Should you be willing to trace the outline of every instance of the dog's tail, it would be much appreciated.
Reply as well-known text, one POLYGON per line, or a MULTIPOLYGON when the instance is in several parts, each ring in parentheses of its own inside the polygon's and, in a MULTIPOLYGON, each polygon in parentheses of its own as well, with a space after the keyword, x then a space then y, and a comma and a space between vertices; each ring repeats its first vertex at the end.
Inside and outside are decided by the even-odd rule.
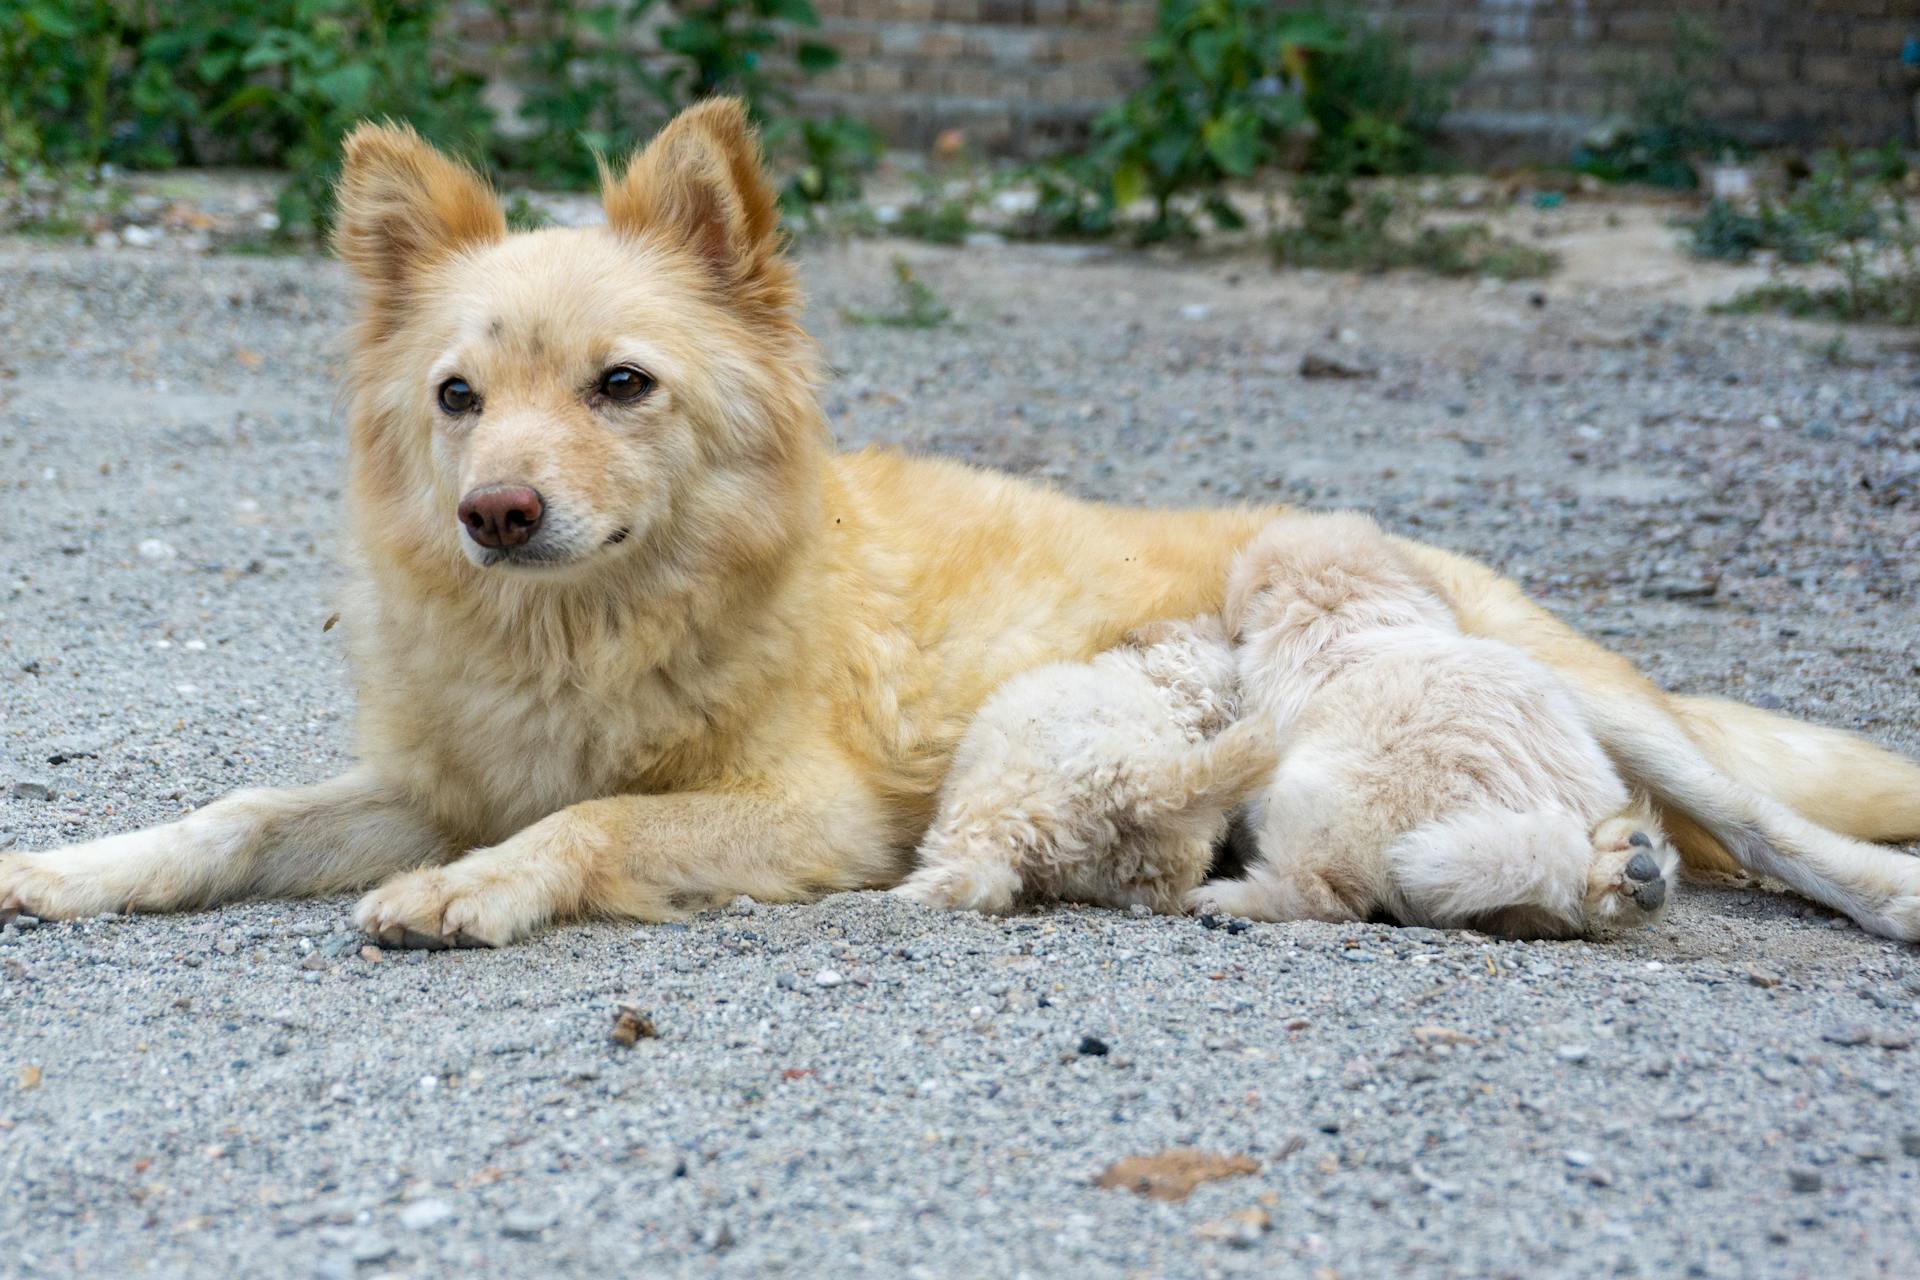
POLYGON ((1572 934, 1580 930, 1593 843, 1588 826, 1572 813, 1561 811, 1521 813, 1491 808, 1474 808, 1423 825, 1395 841, 1386 851, 1394 881, 1422 921, 1444 927, 1467 927, 1498 913, 1521 909, 1561 926, 1549 932, 1572 934))
POLYGON ((1214 737, 1165 763, 1156 775, 1136 779, 1142 795, 1150 798, 1143 804, 1143 818, 1206 809, 1222 812, 1235 806, 1272 777, 1281 755, 1281 742, 1266 718, 1254 716, 1238 721, 1214 737))

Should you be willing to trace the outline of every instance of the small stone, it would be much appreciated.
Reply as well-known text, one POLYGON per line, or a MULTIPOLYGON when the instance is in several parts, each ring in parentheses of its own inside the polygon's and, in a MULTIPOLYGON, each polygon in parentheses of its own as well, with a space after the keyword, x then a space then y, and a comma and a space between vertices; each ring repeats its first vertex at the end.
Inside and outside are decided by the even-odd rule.
POLYGON ((623 1047, 632 1047, 641 1039, 657 1039, 658 1031, 649 1014, 634 1004, 624 1002, 616 1006, 614 1022, 608 1037, 612 1042, 623 1047))
POLYGON ((752 897, 744 893, 735 897, 730 904, 728 910, 730 914, 742 916, 751 916, 755 914, 758 905, 752 897))
POLYGON ((1879 1135, 1868 1133, 1856 1133, 1847 1140, 1847 1151, 1862 1163, 1874 1163, 1886 1161, 1890 1156, 1890 1152, 1885 1142, 1879 1135))
POLYGON ((1746 975, 1748 983, 1756 987, 1771 989, 1779 986, 1783 980, 1781 975, 1768 969, 1753 965, 1749 965, 1746 969, 1746 975))
POLYGON ((411 1231, 425 1231, 445 1223, 454 1216, 454 1208, 444 1200, 430 1198, 415 1201, 404 1207, 398 1215, 401 1224, 411 1231))
POLYGON ((1828 1028, 1822 1032, 1821 1039, 1840 1046, 1853 1047, 1869 1044, 1873 1038, 1873 1030, 1863 1025, 1850 1024, 1828 1028))
POLYGON ((371 944, 360 947, 359 954, 361 959, 369 963, 381 963, 384 959, 384 954, 380 947, 371 944))
POLYGON ((1570 1148, 1563 1152, 1563 1158, 1569 1166, 1578 1169, 1584 1169, 1591 1165, 1595 1158, 1593 1154, 1582 1149, 1570 1148))
POLYGON ((305 956, 301 962, 301 968, 316 972, 323 972, 330 969, 331 963, 323 953, 316 951, 305 956))
POLYGON ((1804 1166, 1796 1166, 1788 1170, 1788 1179, 1790 1188, 1794 1193, 1807 1194, 1817 1192, 1823 1187, 1823 1177, 1818 1170, 1804 1166))
POLYGON ((1348 380, 1374 378, 1378 372, 1367 366, 1321 354, 1311 352, 1303 356, 1299 368, 1299 377, 1310 379, 1337 379, 1348 380))
POLYGON ((373 1235, 366 1235, 358 1238, 348 1245, 347 1254, 356 1265, 374 1265, 390 1259, 397 1251, 395 1245, 385 1238, 373 1235))
POLYGON ((1583 1063, 1588 1059, 1590 1052, 1588 1046, 1577 1044, 1567 1044, 1558 1047, 1556 1054, 1561 1060, 1573 1064, 1583 1063))
POLYGON ((821 968, 814 976, 813 980, 816 986, 829 989, 839 986, 844 980, 839 972, 831 968, 821 968))
POLYGON ((1652 579, 1642 590, 1643 597, 1677 600, 1699 600, 1712 598, 1718 591, 1718 579, 1701 576, 1689 577, 1667 577, 1652 579))
POLYGON ((1107 1056, 1111 1050, 1108 1043, 1099 1037, 1091 1035, 1083 1035, 1077 1047, 1077 1053, 1081 1056, 1107 1056))
POLYGON ((1875 1033, 1874 1042, 1879 1048, 1895 1051, 1905 1050, 1912 1047, 1913 1038, 1909 1033, 1883 1030, 1875 1033))
POLYGON ((782 973, 775 978, 776 988, 787 991, 796 991, 801 984, 797 974, 791 973, 782 973))
POLYGON ((1149 917, 1153 914, 1151 908, 1141 903, 1134 903, 1129 906, 1128 911, 1129 915, 1138 918, 1144 918, 1149 917))
POLYGON ((547 1212, 516 1210, 505 1214, 500 1221, 500 1233, 504 1236, 515 1239, 537 1239, 557 1221, 554 1214, 547 1212))
POLYGON ((22 780, 14 783, 9 790, 12 799, 43 802, 53 800, 56 794, 54 788, 49 784, 34 780, 22 780))
POLYGON ((1224 1218, 1203 1223, 1193 1230, 1197 1238, 1238 1248, 1248 1248, 1257 1243, 1270 1227, 1270 1216, 1263 1210, 1256 1207, 1239 1211, 1224 1218))
POLYGON ((1900 1136, 1900 1143, 1903 1154, 1909 1157, 1920 1158, 1920 1129, 1909 1129, 1902 1132, 1900 1136))
POLYGON ((177 550, 170 544, 158 538, 149 538, 139 542, 137 550, 141 558, 154 561, 170 560, 177 556, 177 550))

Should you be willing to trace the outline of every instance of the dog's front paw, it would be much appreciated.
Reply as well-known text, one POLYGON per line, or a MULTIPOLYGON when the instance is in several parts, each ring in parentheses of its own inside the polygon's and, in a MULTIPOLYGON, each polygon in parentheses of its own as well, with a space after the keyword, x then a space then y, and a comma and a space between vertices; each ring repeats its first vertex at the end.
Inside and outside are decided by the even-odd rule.
POLYGON ((0 922, 24 914, 46 919, 77 919, 142 906, 163 908, 171 904, 150 889, 166 868, 154 862, 170 857, 171 828, 160 828, 124 834, 69 848, 0 856, 0 922))
POLYGON ((506 879, 475 876, 456 865, 420 870, 393 877, 362 897, 354 913, 355 926, 385 946, 418 949, 444 949, 452 947, 502 947, 525 937, 544 920, 544 913, 531 911, 525 892, 506 879))
POLYGON ((46 854, 19 854, 0 859, 0 924, 24 914, 45 919, 69 919, 95 915, 114 908, 85 877, 71 876, 49 862, 46 854))

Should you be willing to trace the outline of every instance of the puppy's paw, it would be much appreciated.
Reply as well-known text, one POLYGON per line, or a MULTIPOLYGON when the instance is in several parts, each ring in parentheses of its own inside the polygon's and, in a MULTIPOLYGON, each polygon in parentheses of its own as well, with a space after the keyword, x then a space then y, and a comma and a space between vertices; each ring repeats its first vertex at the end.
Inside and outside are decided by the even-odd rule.
POLYGON ((1595 854, 1589 877, 1587 913, 1591 928, 1603 931, 1643 927, 1657 920, 1671 900, 1675 875, 1679 864, 1679 856, 1656 825, 1620 818, 1604 823, 1595 831, 1595 854))
POLYGON ((1022 887, 1019 875, 1004 864, 991 866, 937 864, 921 868, 891 892, 900 897, 939 909, 962 909, 1002 915, 1013 909, 1022 887))
POLYGON ((1248 908, 1255 906, 1253 890, 1245 881, 1218 879, 1206 883, 1185 894, 1185 908, 1189 914, 1197 915, 1257 917, 1256 912, 1248 908))
POLYGON ((524 938, 545 919, 545 913, 532 910, 524 889, 517 889, 511 880, 473 874, 456 865, 410 872, 389 880, 362 897, 354 912, 355 926, 384 946, 417 949, 504 946, 524 938))

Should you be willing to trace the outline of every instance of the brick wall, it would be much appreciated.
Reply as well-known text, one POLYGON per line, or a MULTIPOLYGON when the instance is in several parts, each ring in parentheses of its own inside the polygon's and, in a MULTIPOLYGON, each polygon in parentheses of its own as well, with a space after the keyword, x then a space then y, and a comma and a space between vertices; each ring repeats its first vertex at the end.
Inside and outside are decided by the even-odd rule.
MULTIPOLYGON (((1920 73, 1901 67, 1902 45, 1920 34, 1920 0, 1449 0, 1374 0, 1362 7, 1404 28, 1419 59, 1433 66, 1471 58, 1474 69, 1459 91, 1450 127, 1464 147, 1480 155, 1562 157, 1580 136, 1629 105, 1621 82, 1668 64, 1676 14, 1708 23, 1721 39, 1700 103, 1711 118, 1755 142, 1821 144, 1840 139, 1863 145, 1913 137, 1913 99, 1920 73)), ((843 50, 844 63, 806 88, 804 105, 866 117, 898 146, 925 146, 944 129, 962 128, 975 146, 996 153, 1044 154, 1080 136, 1093 115, 1136 83, 1135 44, 1152 25, 1154 0, 816 0, 826 39, 843 50)))

